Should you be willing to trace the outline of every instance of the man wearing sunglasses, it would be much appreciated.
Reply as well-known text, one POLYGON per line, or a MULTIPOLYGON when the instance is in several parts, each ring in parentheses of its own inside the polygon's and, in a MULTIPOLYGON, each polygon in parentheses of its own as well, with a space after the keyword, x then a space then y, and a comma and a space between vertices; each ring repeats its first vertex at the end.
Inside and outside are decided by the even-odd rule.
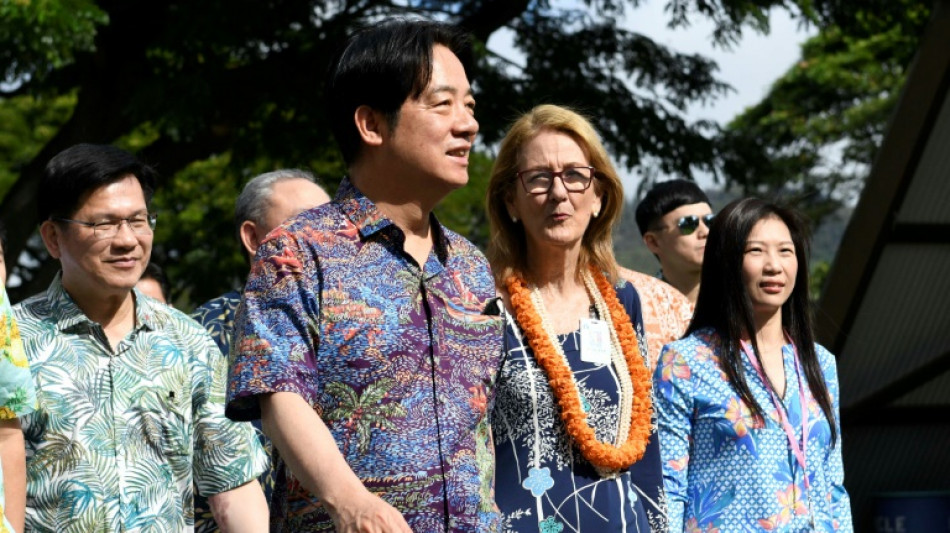
POLYGON ((698 296, 705 246, 710 224, 714 215, 707 196, 694 182, 685 180, 672 180, 656 184, 645 196, 638 206, 636 212, 636 220, 646 245, 662 265, 658 276, 681 292, 694 305, 698 296))

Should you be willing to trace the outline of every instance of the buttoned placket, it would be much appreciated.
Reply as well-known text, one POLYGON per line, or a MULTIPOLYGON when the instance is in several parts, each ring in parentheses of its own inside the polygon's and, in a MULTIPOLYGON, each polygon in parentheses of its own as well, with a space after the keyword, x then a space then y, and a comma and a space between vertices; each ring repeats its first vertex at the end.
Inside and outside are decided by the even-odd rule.
MULTIPOLYGON (((431 379, 434 417, 438 439, 437 447, 439 454, 438 460, 442 479, 442 494, 445 532, 450 531, 450 514, 448 495, 448 479, 445 460, 446 454, 444 429, 442 425, 444 418, 444 408, 445 402, 440 398, 438 384, 443 375, 441 347, 435 332, 435 310, 439 308, 432 300, 432 292, 429 287, 444 269, 439 259, 434 245, 428 255, 424 265, 418 265, 408 254, 404 252, 408 265, 418 276, 418 283, 424 315, 426 322, 431 379)), ((438 227, 433 227, 432 232, 438 231, 438 227)))
POLYGON ((125 525, 131 521, 130 512, 139 513, 138 501, 130 501, 127 497, 127 481, 125 473, 129 471, 131 466, 128 462, 128 455, 119 437, 127 432, 126 421, 123 415, 127 406, 117 404, 119 396, 115 389, 116 365, 121 364, 121 354, 130 348, 137 332, 135 328, 124 338, 113 349, 104 330, 100 324, 92 324, 93 336, 106 359, 109 400, 105 403, 110 409, 109 417, 112 421, 111 427, 114 465, 118 487, 116 493, 119 500, 118 505, 119 520, 117 525, 119 530, 123 532, 129 530, 125 525))

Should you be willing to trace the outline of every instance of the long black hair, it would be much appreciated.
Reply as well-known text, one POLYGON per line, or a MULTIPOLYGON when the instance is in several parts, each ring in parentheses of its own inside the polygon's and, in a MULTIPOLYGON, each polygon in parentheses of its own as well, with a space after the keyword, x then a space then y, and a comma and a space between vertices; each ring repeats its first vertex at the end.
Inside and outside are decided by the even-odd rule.
POLYGON ((803 217, 793 210, 755 198, 746 198, 731 202, 716 215, 707 238, 700 289, 693 317, 686 334, 708 327, 715 329, 723 343, 719 362, 730 383, 755 416, 765 418, 764 411, 752 395, 743 372, 741 344, 742 332, 748 332, 755 356, 762 363, 754 332, 756 331, 752 303, 742 279, 742 266, 747 239, 756 223, 767 218, 778 218, 787 226, 793 242, 798 263, 794 289, 782 308, 782 324, 798 351, 802 368, 807 379, 808 386, 828 421, 831 428, 832 443, 836 442, 837 432, 831 399, 816 355, 810 304, 808 297, 808 262, 809 240, 808 227, 803 217))

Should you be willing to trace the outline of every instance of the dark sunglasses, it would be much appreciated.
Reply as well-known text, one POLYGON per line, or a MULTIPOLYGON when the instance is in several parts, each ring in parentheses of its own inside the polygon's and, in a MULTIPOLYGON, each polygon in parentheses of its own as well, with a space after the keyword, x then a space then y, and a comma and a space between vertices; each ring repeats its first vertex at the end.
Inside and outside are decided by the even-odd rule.
POLYGON ((709 228, 715 216, 715 215, 711 213, 701 217, 694 215, 690 215, 682 217, 678 220, 676 225, 682 235, 690 235, 697 230, 701 219, 707 228, 709 228))

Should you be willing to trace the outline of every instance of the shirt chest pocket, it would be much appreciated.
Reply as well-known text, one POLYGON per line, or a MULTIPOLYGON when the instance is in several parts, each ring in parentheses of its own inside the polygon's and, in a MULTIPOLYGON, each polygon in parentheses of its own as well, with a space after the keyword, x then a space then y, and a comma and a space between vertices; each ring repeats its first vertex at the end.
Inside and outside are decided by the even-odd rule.
POLYGON ((154 386, 144 388, 131 407, 133 411, 128 428, 130 439, 138 439, 160 457, 186 456, 191 453, 191 444, 193 431, 190 398, 179 388, 154 386))
POLYGON ((481 309, 462 306, 455 302, 450 302, 437 314, 436 329, 441 352, 450 356, 452 364, 462 381, 475 385, 484 386, 488 390, 493 389, 497 378, 503 350, 503 320, 501 316, 483 313, 481 309))

